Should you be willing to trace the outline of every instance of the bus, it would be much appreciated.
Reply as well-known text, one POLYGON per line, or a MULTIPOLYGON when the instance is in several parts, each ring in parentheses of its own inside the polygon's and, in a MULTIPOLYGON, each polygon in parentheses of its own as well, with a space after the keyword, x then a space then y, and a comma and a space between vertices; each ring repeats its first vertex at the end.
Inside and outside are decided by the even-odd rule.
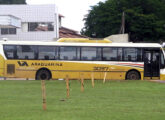
POLYGON ((54 42, 43 42, 17 41, 0 41, 0 77, 15 78, 26 78, 39 80, 60 79, 64 79, 68 75, 70 79, 78 79, 83 75, 84 79, 91 79, 91 76, 94 76, 94 79, 102 79, 104 78, 108 80, 154 80, 156 79, 165 80, 165 65, 164 52, 162 49, 161 45, 153 43, 76 43, 54 42))

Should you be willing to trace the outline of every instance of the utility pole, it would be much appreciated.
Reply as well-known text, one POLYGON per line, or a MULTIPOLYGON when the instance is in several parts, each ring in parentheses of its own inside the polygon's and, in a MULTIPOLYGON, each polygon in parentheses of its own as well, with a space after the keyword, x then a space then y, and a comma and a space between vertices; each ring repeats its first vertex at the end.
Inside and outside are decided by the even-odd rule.
POLYGON ((121 27, 119 33, 120 34, 124 34, 125 32, 125 12, 123 12, 122 15, 121 27))

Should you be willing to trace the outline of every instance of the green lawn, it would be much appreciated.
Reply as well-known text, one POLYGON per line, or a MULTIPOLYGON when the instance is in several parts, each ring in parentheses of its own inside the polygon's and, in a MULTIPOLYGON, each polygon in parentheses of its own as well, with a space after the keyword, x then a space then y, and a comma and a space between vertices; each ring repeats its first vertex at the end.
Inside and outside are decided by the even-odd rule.
POLYGON ((64 81, 46 81, 47 105, 47 111, 42 110, 41 82, 41 81, 8 81, 0 81, 0 120, 165 120, 165 83, 157 83, 145 81, 109 81, 102 85, 102 81, 95 81, 95 88, 91 88, 91 81, 85 81, 85 91, 81 94, 80 87, 80 83, 77 81, 70 81, 70 98, 66 100, 66 90, 64 81))

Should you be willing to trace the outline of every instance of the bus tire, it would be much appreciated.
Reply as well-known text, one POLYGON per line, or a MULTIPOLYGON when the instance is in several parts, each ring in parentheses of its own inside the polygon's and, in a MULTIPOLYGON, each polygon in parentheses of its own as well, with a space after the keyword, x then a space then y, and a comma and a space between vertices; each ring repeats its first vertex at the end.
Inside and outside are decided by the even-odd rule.
POLYGON ((138 71, 132 70, 133 71, 129 71, 126 76, 126 79, 129 80, 140 80, 140 73, 138 71))
POLYGON ((38 71, 36 75, 36 80, 50 80, 51 78, 51 74, 49 70, 45 69, 42 69, 38 71))

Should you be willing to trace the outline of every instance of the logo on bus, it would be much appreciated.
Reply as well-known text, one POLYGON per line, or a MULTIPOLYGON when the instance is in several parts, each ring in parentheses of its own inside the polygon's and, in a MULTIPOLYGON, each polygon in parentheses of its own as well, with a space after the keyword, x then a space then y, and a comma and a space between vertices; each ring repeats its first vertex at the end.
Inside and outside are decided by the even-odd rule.
POLYGON ((19 66, 28 66, 27 62, 25 61, 18 61, 19 66))

